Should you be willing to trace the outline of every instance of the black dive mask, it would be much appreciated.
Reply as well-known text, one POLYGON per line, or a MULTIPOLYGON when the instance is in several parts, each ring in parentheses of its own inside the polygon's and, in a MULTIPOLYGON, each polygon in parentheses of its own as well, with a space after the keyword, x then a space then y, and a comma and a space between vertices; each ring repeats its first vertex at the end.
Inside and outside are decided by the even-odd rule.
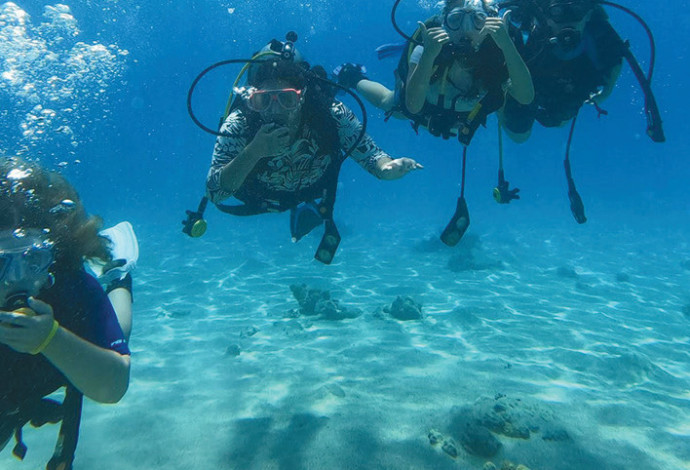
POLYGON ((589 1, 576 0, 569 2, 557 1, 548 6, 546 10, 546 15, 556 23, 571 23, 580 22, 591 10, 593 6, 589 1))
POLYGON ((561 29, 556 36, 551 38, 550 41, 551 43, 556 45, 561 48, 564 52, 570 52, 574 50, 581 42, 582 38, 582 33, 576 29, 571 27, 561 29))

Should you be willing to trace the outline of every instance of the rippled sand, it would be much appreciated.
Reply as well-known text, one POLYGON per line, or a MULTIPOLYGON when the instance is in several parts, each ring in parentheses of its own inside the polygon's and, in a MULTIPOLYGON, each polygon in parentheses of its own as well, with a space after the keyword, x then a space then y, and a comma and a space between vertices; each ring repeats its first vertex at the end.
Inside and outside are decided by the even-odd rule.
MULTIPOLYGON (((578 229, 566 224, 552 228, 473 234, 454 250, 437 243, 432 229, 416 227, 375 227, 346 234, 334 265, 326 268, 311 259, 319 236, 309 237, 295 246, 271 233, 243 232, 243 227, 212 231, 202 240, 188 240, 177 234, 139 231, 143 255, 136 276, 132 383, 124 401, 112 407, 87 403, 75 469, 481 469, 484 462, 510 460, 536 470, 690 469, 690 315, 687 311, 690 249, 683 232, 652 231, 643 237, 634 230, 578 229), (452 410, 500 394, 538 408, 562 424, 571 439, 547 442, 539 429, 528 440, 496 435, 504 447, 491 459, 472 456, 459 445, 456 459, 429 443, 428 432, 433 429, 459 440, 449 429, 452 410), (345 306, 361 309, 363 315, 353 320, 335 321, 287 315, 298 306, 288 287, 296 282, 327 290, 345 306), (377 308, 390 304, 399 295, 408 295, 423 304, 425 320, 402 322, 373 314, 377 308)), ((14 464, 4 452, 1 468, 41 468, 52 448, 56 428, 25 432, 30 448, 26 464, 14 464)))

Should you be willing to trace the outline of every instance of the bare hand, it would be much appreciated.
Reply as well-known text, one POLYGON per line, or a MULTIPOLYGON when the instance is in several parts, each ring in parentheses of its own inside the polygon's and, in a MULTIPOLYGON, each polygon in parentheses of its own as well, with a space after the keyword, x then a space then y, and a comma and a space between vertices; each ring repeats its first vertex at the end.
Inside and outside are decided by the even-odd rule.
POLYGON ((507 26, 510 20, 511 10, 507 10, 502 18, 496 17, 488 17, 480 34, 490 36, 501 50, 512 45, 512 40, 509 35, 507 26))
POLYGON ((423 169, 423 166, 411 158, 404 157, 400 158, 394 159, 386 163, 381 166, 382 177, 389 180, 401 178, 411 171, 419 169, 423 169))
POLYGON ((259 130, 250 144, 253 150, 259 158, 274 156, 287 148, 290 143, 290 133, 288 128, 274 123, 269 123, 263 125, 259 130))
POLYGON ((29 306, 37 315, 32 316, 16 313, 0 311, 0 343, 4 344, 16 351, 20 353, 28 353, 37 349, 44 341, 48 336, 52 329, 54 317, 52 307, 44 302, 37 300, 33 298, 29 298, 29 306))
POLYGON ((434 60, 440 53, 443 46, 450 41, 448 33, 441 27, 434 27, 427 29, 425 24, 421 22, 418 22, 422 34, 424 51, 423 54, 428 56, 434 60))

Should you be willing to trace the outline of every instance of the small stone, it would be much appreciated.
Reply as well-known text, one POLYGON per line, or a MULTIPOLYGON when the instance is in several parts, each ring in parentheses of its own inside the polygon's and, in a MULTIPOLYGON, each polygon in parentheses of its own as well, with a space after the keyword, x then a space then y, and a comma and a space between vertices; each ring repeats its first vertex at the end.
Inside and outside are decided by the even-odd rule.
POLYGON ((308 287, 306 284, 294 284, 289 287, 300 306, 300 314, 308 316, 319 314, 315 311, 317 303, 324 301, 330 300, 330 292, 318 289, 308 287))
POLYGON ((422 305, 414 301, 411 297, 405 296, 398 296, 390 307, 390 315, 394 318, 401 321, 418 320, 423 319, 422 310, 422 305))
POLYGON ((576 271, 571 267, 566 266, 562 266, 557 269, 557 275, 562 278, 573 279, 577 279, 578 275, 576 271))
POLYGON ((521 464, 517 466, 515 470, 531 470, 526 466, 521 464))
POLYGON ((445 439, 442 446, 442 450, 447 454, 453 458, 456 458, 458 454, 457 449, 457 447, 455 443, 452 439, 445 439))
POLYGON ((253 327, 248 327, 244 329, 240 332, 240 336, 241 338, 250 337, 254 335, 258 332, 258 329, 252 326, 253 327))
POLYGON ((377 319, 385 319, 385 313, 384 308, 380 307, 377 307, 373 313, 373 315, 372 316, 377 319))
POLYGON ((530 437, 530 432, 529 428, 523 425, 516 425, 510 422, 506 422, 503 429, 501 434, 512 438, 529 439, 530 437))
POLYGON ((227 356, 236 357, 240 355, 241 351, 239 346, 235 344, 229 346, 228 347, 225 352, 226 357, 227 356))
POLYGON ((298 318, 300 317, 300 313, 299 309, 293 309, 295 308, 288 310, 284 316, 286 318, 298 318))
POLYGON ((561 428, 552 428, 544 430, 542 437, 543 441, 550 441, 561 442, 570 440, 570 437, 566 430, 561 428))
POLYGON ((438 431, 433 429, 429 431, 428 436, 429 441, 432 446, 436 445, 443 441, 443 435, 438 431))
MULTIPOLYGON (((356 318, 361 315, 361 311, 358 309, 347 308, 340 305, 336 299, 332 299, 329 291, 308 287, 305 283, 300 285, 295 284, 290 286, 292 292, 300 307, 296 313, 300 316, 309 316, 327 320, 339 320, 356 318)), ((295 311, 293 310, 286 315, 290 317, 295 317, 295 311)))
POLYGON ((469 454, 486 457, 493 457, 500 449, 502 445, 490 431, 485 427, 475 423, 468 423, 461 437, 461 441, 463 446, 469 454))
POLYGON ((516 470, 515 466, 516 465, 509 461, 505 461, 502 463, 501 470, 516 470))
POLYGON ((488 461, 483 465, 482 470, 497 470, 497 469, 496 465, 492 462, 488 461))

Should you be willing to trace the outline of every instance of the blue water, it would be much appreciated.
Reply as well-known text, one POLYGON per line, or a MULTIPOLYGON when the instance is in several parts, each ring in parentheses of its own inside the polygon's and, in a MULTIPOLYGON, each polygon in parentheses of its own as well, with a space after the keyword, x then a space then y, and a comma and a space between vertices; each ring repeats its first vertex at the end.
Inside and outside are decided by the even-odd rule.
MULTIPOLYGON (((654 145, 646 136, 642 94, 626 65, 611 98, 604 103, 610 115, 598 119, 593 108, 581 112, 572 151, 573 170, 590 222, 579 227, 570 215, 562 166, 568 129, 535 129, 529 142, 518 146, 505 139, 506 177, 521 190, 522 200, 500 207, 490 196, 496 179, 497 137, 495 120, 478 133, 470 149, 466 194, 478 245, 445 248, 434 241, 453 212, 459 189, 460 145, 413 132, 403 120, 384 123, 382 113, 370 108, 368 133, 391 155, 415 157, 426 168, 395 182, 378 182, 352 163, 344 165, 335 215, 344 238, 334 266, 325 267, 312 260, 318 235, 291 245, 284 214, 239 220, 208 209, 209 234, 193 241, 179 232, 185 209, 195 208, 202 193, 214 139, 194 126, 186 111, 186 92, 193 78, 210 63, 230 58, 247 58, 271 39, 294 29, 299 35, 297 46, 310 61, 330 69, 345 61, 366 64, 371 78, 392 86, 395 60, 376 61, 375 47, 399 40, 389 21, 391 2, 292 1, 74 1, 65 6, 33 0, 0 4, 0 154, 28 156, 64 173, 79 190, 87 208, 111 225, 128 219, 138 232, 142 253, 135 279, 135 321, 132 384, 123 402, 113 407, 88 405, 75 469, 200 468, 481 468, 485 461, 460 450, 456 459, 428 443, 431 428, 457 440, 448 421, 454 409, 501 392, 559 420, 573 438, 567 443, 499 436, 504 448, 494 462, 509 460, 537 469, 690 468, 690 320, 689 163, 690 122, 685 116, 690 14, 639 1, 624 3, 642 15, 655 33, 658 54, 653 86, 663 119, 668 142, 654 145), (336 298, 365 312, 359 319, 336 323, 285 317, 296 305, 288 288, 296 282, 331 290, 336 298), (373 312, 399 295, 411 295, 424 304, 426 320, 412 324, 379 319, 373 312), (457 262, 470 256, 493 267, 481 269, 457 262), (242 354, 228 358, 226 347, 237 344, 242 354), (252 326, 260 331, 252 337, 240 334, 252 326)), ((194 104, 197 115, 211 128, 216 125, 238 66, 217 70, 198 86, 194 104)), ((31 460, 21 465, 0 454, 0 468, 40 468, 53 443, 55 430, 27 431, 31 460)), ((613 25, 630 43, 645 69, 649 55, 646 37, 634 20, 610 10, 613 25)), ((434 2, 408 0, 399 7, 399 26, 411 32, 416 20, 432 15, 434 2)))

